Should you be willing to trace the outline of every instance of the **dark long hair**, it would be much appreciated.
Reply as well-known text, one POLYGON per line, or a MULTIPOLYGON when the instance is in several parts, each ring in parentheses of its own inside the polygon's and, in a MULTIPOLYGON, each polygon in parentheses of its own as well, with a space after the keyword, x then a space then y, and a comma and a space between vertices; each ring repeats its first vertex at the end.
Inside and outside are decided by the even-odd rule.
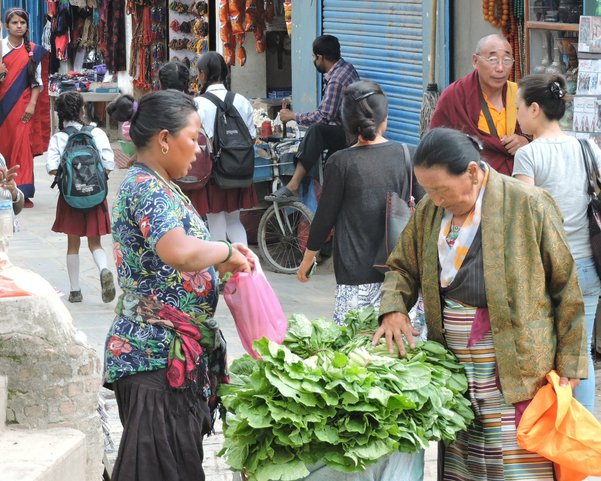
POLYGON ((518 86, 519 91, 527 107, 536 102, 541 108, 548 120, 559 120, 564 116, 566 108, 566 100, 570 100, 566 90, 566 83, 564 77, 558 74, 536 74, 527 76, 521 79, 518 86))
POLYGON ((420 167, 429 168, 438 166, 445 168, 448 173, 457 176, 466 172, 468 167, 471 162, 475 162, 480 165, 482 164, 480 155, 481 145, 479 140, 469 136, 462 132, 448 128, 435 128, 427 132, 418 145, 414 154, 413 161, 414 167, 420 167))
POLYGON ((144 148, 153 136, 163 130, 167 130, 174 136, 187 125, 188 118, 191 113, 196 113, 196 107, 192 97, 178 90, 168 89, 145 94, 138 102, 130 95, 122 95, 108 105, 107 110, 110 116, 119 121, 130 121, 130 129, 129 133, 133 143, 138 148, 144 148))
POLYGON ((189 89, 190 76, 190 72, 187 66, 181 62, 171 61, 161 67, 158 72, 159 81, 162 90, 173 89, 188 93, 189 89))
POLYGON ((229 88, 229 69, 223 57, 218 52, 210 51, 203 54, 199 59, 197 63, 197 68, 199 72, 201 71, 205 73, 206 80, 205 84, 202 86, 201 93, 204 93, 210 84, 223 83, 228 90, 229 88))
POLYGON ((81 115, 84 104, 84 98, 79 92, 71 91, 69 92, 65 92, 59 95, 56 101, 55 107, 59 120, 59 129, 63 131, 65 121, 73 121, 82 122, 81 115))
POLYGON ((369 81, 358 81, 349 85, 345 90, 341 109, 342 123, 349 137, 352 138, 359 135, 366 140, 374 140, 377 134, 377 130, 388 115, 388 103, 386 95, 377 83, 369 81))
POLYGON ((31 44, 29 37, 29 16, 27 12, 20 8, 11 8, 6 12, 5 19, 5 24, 8 30, 8 25, 13 16, 17 16, 26 21, 27 29, 23 37, 23 41, 24 47, 29 56, 27 68, 28 79, 29 83, 32 88, 40 86, 36 78, 36 72, 37 64, 33 56, 31 44))

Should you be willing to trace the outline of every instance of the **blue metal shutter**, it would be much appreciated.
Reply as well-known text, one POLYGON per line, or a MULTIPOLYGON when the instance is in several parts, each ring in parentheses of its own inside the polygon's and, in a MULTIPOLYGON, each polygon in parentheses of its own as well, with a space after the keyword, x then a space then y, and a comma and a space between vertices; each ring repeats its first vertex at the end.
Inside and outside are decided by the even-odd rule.
POLYGON ((386 138, 414 145, 419 142, 419 121, 423 90, 423 45, 422 0, 398 0, 394 1, 370 0, 365 1, 353 0, 322 0, 323 34, 335 35, 340 41, 343 58, 354 65, 362 79, 377 82, 385 91, 389 100, 389 117, 386 138))

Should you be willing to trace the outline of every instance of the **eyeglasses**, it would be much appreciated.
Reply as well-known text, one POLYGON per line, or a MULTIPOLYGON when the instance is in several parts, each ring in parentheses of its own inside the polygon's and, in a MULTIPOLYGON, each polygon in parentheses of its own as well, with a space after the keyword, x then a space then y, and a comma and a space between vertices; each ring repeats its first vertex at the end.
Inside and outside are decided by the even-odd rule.
POLYGON ((488 63, 488 64, 492 66, 496 66, 501 62, 504 67, 509 67, 513 65, 515 61, 514 58, 510 57, 504 57, 500 58, 495 56, 487 57, 481 56, 483 55, 476 54, 477 57, 481 58, 488 63))

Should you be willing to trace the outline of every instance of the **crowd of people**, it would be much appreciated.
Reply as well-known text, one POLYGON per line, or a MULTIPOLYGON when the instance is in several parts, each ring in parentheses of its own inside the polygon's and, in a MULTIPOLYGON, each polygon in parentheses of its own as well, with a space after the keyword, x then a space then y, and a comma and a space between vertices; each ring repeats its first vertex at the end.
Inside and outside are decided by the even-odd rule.
MULTIPOLYGON (((280 117, 309 127, 296 156, 296 169, 291 181, 268 198, 281 202, 295 200, 302 179, 328 150, 322 194, 296 278, 307 283, 315 257, 334 227, 335 322, 342 322, 347 311, 370 305, 378 306, 381 323, 373 342, 384 337, 391 352, 395 343, 401 355, 414 345, 416 332, 407 313, 422 295, 429 338, 445 344, 465 367, 476 422, 449 445, 439 447, 439 479, 520 480, 554 480, 553 463, 517 446, 516 431, 522 414, 551 370, 556 370, 582 404, 593 412, 595 386, 591 346, 594 321, 601 285, 592 256, 587 224, 588 182, 579 142, 558 127, 568 100, 565 81, 560 75, 531 75, 516 84, 508 80, 514 61, 511 47, 502 36, 490 35, 479 40, 472 58, 474 71, 450 85, 441 96, 428 131, 414 150, 386 139, 388 104, 385 90, 374 82, 360 79, 354 68, 341 57, 338 39, 326 34, 313 42, 313 63, 326 80, 322 100, 316 112, 298 113, 283 108, 280 117), (388 191, 416 198, 417 206, 387 262, 385 275, 373 265, 385 231, 386 197, 388 191)), ((128 123, 128 134, 135 147, 135 157, 115 195, 111 211, 106 199, 88 210, 68 204, 64 191, 59 194, 53 231, 67 234, 67 268, 70 284, 69 302, 83 302, 79 276, 80 238, 85 237, 99 272, 103 302, 111 302, 117 293, 100 236, 111 234, 120 294, 104 351, 104 384, 114 390, 124 430, 112 480, 203 480, 203 438, 212 428, 219 384, 227 381, 226 342, 213 316, 219 299, 219 278, 229 272, 251 272, 254 264, 239 211, 257 205, 255 187, 224 189, 210 182, 202 190, 184 191, 174 182, 187 174, 199 150, 199 133, 211 144, 218 105, 208 96, 189 96, 190 71, 182 64, 171 62, 159 71, 161 90, 136 98, 123 94, 108 107, 113 119, 128 123)), ((42 85, 39 69, 40 48, 28 40, 28 13, 19 8, 7 10, 0 68, 0 184, 11 192, 16 215, 34 196, 31 122, 42 85)), ((72 132, 89 132, 100 155, 103 174, 115 169, 114 155, 105 132, 85 125, 83 97, 74 91, 59 95, 56 106, 61 131, 51 137, 46 158, 48 174, 56 176, 72 132)), ((197 64, 201 89, 223 101, 228 91, 228 69, 221 54, 210 52, 202 55, 197 64)), ((252 105, 237 93, 232 102, 254 137, 252 105)), ((601 150, 590 141, 595 160, 601 161, 601 150)))

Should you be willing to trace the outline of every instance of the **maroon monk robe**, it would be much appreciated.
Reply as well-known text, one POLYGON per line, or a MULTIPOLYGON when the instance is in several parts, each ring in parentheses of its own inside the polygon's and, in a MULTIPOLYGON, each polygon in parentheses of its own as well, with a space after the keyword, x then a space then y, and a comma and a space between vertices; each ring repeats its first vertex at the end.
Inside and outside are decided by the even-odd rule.
MULTIPOLYGON (((478 74, 475 69, 473 72, 449 85, 440 96, 429 127, 446 127, 458 129, 468 134, 477 136, 482 140, 484 147, 482 158, 488 162, 497 172, 511 176, 513 169, 514 156, 510 155, 497 137, 478 129, 478 124, 481 111, 480 88, 478 74)), ((503 102, 505 106, 507 85, 503 90, 503 102)), ((520 124, 516 124, 515 133, 521 134, 520 124)))

